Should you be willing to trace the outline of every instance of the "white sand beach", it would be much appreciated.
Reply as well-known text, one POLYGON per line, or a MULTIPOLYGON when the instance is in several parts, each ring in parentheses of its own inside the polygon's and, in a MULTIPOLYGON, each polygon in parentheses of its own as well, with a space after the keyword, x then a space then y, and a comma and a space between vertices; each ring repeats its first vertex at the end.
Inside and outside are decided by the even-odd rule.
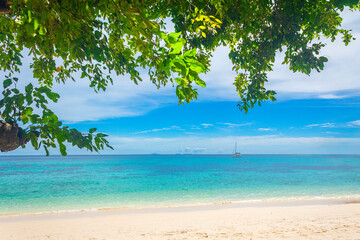
POLYGON ((153 210, 141 210, 123 211, 119 210, 107 211, 21 216, 0 216, 0 240, 7 240, 91 240, 172 239, 310 239, 360 239, 360 203, 351 203, 349 204, 324 205, 280 206, 256 206, 251 207, 229 206, 215 206, 209 208, 199 207, 173 208, 153 210))

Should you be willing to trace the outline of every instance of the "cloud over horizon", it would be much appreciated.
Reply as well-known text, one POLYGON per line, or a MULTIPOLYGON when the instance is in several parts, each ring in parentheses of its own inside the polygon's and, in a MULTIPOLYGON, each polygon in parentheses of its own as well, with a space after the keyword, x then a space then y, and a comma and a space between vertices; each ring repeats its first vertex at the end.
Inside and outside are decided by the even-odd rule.
MULTIPOLYGON (((154 153, 159 154, 187 154, 191 153, 216 154, 233 154, 235 141, 237 144, 237 148, 244 154, 342 154, 359 154, 355 147, 360 145, 360 138, 312 137, 294 137, 275 135, 261 135, 259 136, 236 136, 214 137, 120 137, 112 136, 108 138, 115 150, 111 152, 108 148, 101 153, 104 154, 150 154, 154 153)), ((31 149, 22 149, 16 153, 10 152, 5 155, 28 154, 41 154, 41 152, 37 152, 31 149)), ((97 154, 89 152, 82 151, 69 147, 68 150, 69 154, 97 154)), ((50 154, 59 154, 58 150, 52 150, 50 154)))

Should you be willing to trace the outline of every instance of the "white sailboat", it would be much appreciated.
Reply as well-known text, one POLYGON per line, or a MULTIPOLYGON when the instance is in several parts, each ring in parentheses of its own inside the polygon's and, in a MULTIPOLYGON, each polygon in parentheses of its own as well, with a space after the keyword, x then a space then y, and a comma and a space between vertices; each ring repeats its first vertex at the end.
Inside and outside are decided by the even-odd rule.
POLYGON ((239 152, 237 152, 237 142, 235 142, 235 148, 234 152, 233 157, 241 157, 241 153, 239 152))

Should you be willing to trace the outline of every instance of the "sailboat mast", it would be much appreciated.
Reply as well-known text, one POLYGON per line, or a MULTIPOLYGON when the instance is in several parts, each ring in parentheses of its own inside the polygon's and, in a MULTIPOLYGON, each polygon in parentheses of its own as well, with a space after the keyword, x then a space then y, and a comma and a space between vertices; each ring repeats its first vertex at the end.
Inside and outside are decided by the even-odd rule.
POLYGON ((241 156, 240 152, 237 152, 237 142, 235 142, 235 149, 233 157, 241 157, 241 156))

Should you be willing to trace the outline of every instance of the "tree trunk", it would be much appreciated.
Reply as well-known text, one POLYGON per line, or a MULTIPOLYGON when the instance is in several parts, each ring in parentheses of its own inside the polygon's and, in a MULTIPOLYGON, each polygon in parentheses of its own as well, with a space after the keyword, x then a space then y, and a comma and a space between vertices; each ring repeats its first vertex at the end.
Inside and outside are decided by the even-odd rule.
POLYGON ((16 149, 20 146, 20 142, 18 134, 19 134, 19 128, 17 124, 16 123, 10 124, 4 121, 0 121, 0 148, 1 152, 4 152, 11 151, 16 149))
POLYGON ((30 135, 31 136, 37 138, 41 135, 39 131, 33 131, 26 133, 27 132, 17 125, 17 123, 13 123, 11 124, 1 120, 0 123, 0 150, 1 152, 5 152, 12 151, 16 149, 20 146, 27 144, 31 139, 30 135), (35 134, 30 134, 30 133, 34 133, 35 134))

